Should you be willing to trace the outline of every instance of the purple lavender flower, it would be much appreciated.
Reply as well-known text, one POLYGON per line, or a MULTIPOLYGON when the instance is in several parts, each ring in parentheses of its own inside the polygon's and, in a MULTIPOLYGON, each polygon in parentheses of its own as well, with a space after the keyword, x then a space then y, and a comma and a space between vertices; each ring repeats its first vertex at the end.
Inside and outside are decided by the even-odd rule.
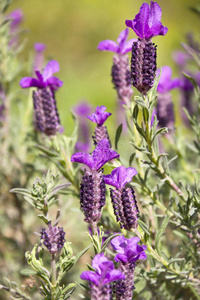
POLYGON ((123 236, 118 236, 113 239, 112 238, 111 244, 113 248, 117 253, 115 257, 115 261, 118 262, 119 268, 124 275, 125 275, 125 279, 116 283, 114 289, 116 297, 116 300, 132 300, 132 295, 134 287, 134 276, 135 264, 137 260, 142 259, 146 259, 147 257, 145 251, 147 247, 144 245, 141 246, 137 243, 141 240, 137 237, 134 237, 127 239, 123 236))
POLYGON ((110 195, 113 206, 114 212, 117 220, 120 224, 121 228, 125 228, 127 230, 133 229, 137 227, 137 220, 139 215, 139 211, 138 209, 134 191, 132 187, 125 187, 126 183, 130 182, 133 179, 131 178, 137 174, 137 171, 131 167, 126 169, 124 166, 120 166, 112 171, 110 175, 104 175, 104 179, 105 183, 113 186, 117 189, 110 189, 110 195))
POLYGON ((91 134, 90 133, 90 129, 88 125, 88 123, 86 119, 87 115, 90 114, 91 110, 91 105, 90 105, 86 102, 82 102, 73 108, 74 113, 78 116, 79 124, 79 128, 78 141, 75 146, 75 149, 78 151, 84 152, 88 152, 90 148, 90 138, 91 134))
POLYGON ((113 262, 108 260, 103 253, 100 254, 97 254, 93 259, 92 263, 92 267, 96 270, 94 271, 84 271, 80 276, 81 279, 86 280, 90 282, 91 290, 91 300, 110 300, 111 298, 111 288, 110 283, 114 281, 118 282, 120 280, 125 279, 125 275, 123 275, 121 271, 115 269, 114 264, 113 262))
POLYGON ((111 74, 114 87, 117 91, 117 92, 119 99, 126 103, 127 102, 126 98, 130 100, 133 92, 131 86, 131 80, 129 64, 129 60, 127 54, 127 52, 131 51, 132 47, 132 44, 135 39, 130 39, 132 40, 127 41, 129 31, 127 27, 126 29, 121 32, 117 40, 117 43, 111 40, 105 40, 99 43, 98 47, 97 48, 102 51, 111 51, 117 53, 115 54, 118 54, 113 56, 113 64, 111 74))
POLYGON ((48 250, 51 254, 55 254, 63 248, 65 241, 65 233, 62 228, 56 226, 52 227, 51 222, 49 222, 48 227, 48 229, 46 229, 42 228, 41 235, 41 239, 42 239, 44 244, 47 248, 48 250))
POLYGON ((72 155, 71 160, 72 162, 76 162, 85 164, 89 168, 85 169, 85 174, 82 179, 80 190, 80 205, 83 212, 85 216, 84 220, 90 224, 94 232, 98 231, 97 230, 96 226, 101 216, 101 210, 105 203, 105 191, 106 193, 105 183, 102 174, 103 170, 100 170, 104 164, 110 160, 114 159, 119 157, 119 154, 110 148, 109 143, 107 139, 104 139, 99 142, 94 150, 91 155, 86 153, 76 153, 72 155))
POLYGON ((41 70, 43 68, 44 60, 44 52, 46 49, 46 45, 42 43, 35 43, 34 46, 35 51, 34 64, 34 68, 38 70, 41 70))
POLYGON ((10 31, 11 37, 9 42, 9 46, 12 47, 16 47, 18 44, 18 36, 17 32, 19 29, 19 27, 23 20, 23 13, 21 9, 17 9, 13 11, 5 18, 11 20, 10 27, 10 31))
POLYGON ((107 129, 107 128, 104 124, 104 123, 110 115, 113 115, 110 113, 105 111, 107 107, 103 106, 97 106, 95 112, 91 116, 87 116, 88 119, 97 124, 97 126, 95 129, 94 135, 92 137, 95 145, 101 141, 101 140, 106 138, 109 142, 111 148, 111 144, 107 129))
MULTIPOLYGON (((159 126, 162 127, 168 127, 169 129, 173 129, 174 125, 174 108, 171 95, 169 92, 173 89, 178 88, 182 86, 182 81, 178 78, 176 78, 172 79, 172 71, 170 67, 168 66, 163 66, 160 78, 157 89, 158 93, 158 97, 156 110, 156 114, 159 122, 159 126)), ((160 70, 159 68, 157 71, 157 76, 159 76, 160 70)))
POLYGON ((161 20, 162 12, 160 6, 155 2, 151 1, 151 6, 147 3, 143 3, 140 9, 140 12, 136 15, 134 20, 126 20, 126 25, 134 30, 134 31, 138 37, 138 41, 133 42, 132 48, 131 69, 131 73, 132 83, 139 91, 145 95, 149 89, 153 86, 153 82, 155 77, 157 65, 156 64, 156 56, 157 58, 156 50, 156 46, 149 40, 153 37, 159 35, 164 35, 167 33, 168 29, 162 25, 161 20))
POLYGON ((60 125, 60 121, 57 109, 55 97, 55 92, 58 88, 62 86, 63 82, 56 77, 52 76, 54 73, 59 71, 59 65, 57 61, 53 60, 46 65, 42 74, 37 70, 35 71, 38 78, 26 77, 22 78, 20 82, 21 87, 24 88, 36 87, 38 89, 33 92, 34 116, 35 128, 39 131, 44 133, 47 135, 55 135, 59 131, 61 127, 60 125))

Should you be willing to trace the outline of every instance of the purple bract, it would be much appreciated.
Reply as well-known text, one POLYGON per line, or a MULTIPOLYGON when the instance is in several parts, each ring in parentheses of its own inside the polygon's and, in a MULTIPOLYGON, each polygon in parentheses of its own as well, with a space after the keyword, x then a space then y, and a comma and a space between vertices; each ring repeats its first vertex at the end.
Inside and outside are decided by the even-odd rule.
POLYGON ((106 108, 105 106, 97 106, 95 111, 96 112, 91 115, 92 116, 87 116, 88 119, 97 124, 97 126, 102 126, 109 116, 112 115, 111 113, 107 112, 105 112, 106 108))
POLYGON ((112 171, 111 174, 108 175, 104 175, 104 177, 105 183, 113 186, 119 189, 122 189, 125 185, 127 183, 131 181, 133 176, 134 176, 138 173, 137 172, 134 168, 130 167, 126 169, 124 166, 120 166, 112 171))
POLYGON ((97 254, 93 259, 92 263, 92 267, 97 271, 85 271, 80 275, 80 279, 87 280, 93 283, 97 286, 100 286, 105 285, 113 281, 124 279, 125 279, 125 277, 121 272, 121 271, 114 269, 114 262, 110 261, 105 257, 104 253, 100 253, 102 254, 97 254))
POLYGON ((21 87, 24 88, 36 87, 40 89, 44 88, 48 86, 53 90, 55 91, 56 90, 64 84, 62 83, 64 82, 60 81, 57 77, 51 76, 55 73, 59 71, 59 64, 57 61, 53 60, 48 62, 42 74, 41 73, 40 71, 36 70, 35 71, 37 78, 27 77, 22 78, 20 82, 21 87))
POLYGON ((141 245, 143 246, 138 245, 138 242, 141 240, 137 237, 134 237, 127 239, 123 236, 118 236, 113 239, 112 238, 111 245, 112 245, 114 250, 118 253, 115 257, 115 261, 120 262, 126 263, 129 262, 129 263, 137 261, 139 259, 145 259, 147 258, 146 254, 144 250, 146 250, 146 245, 141 245))
MULTIPOLYGON (((175 88, 181 87, 182 85, 182 81, 178 78, 176 78, 172 79, 172 71, 170 67, 168 66, 164 66, 162 67, 161 76, 158 85, 157 90, 158 92, 163 94, 166 93, 175 88)), ((160 73, 160 69, 158 69, 157 71, 157 75, 158 77, 160 73)))
POLYGON ((161 35, 165 35, 167 33, 168 29, 168 28, 163 26, 161 22, 162 11, 160 6, 155 2, 151 1, 150 7, 148 3, 143 3, 140 9, 140 12, 136 15, 134 20, 126 20, 126 22, 125 22, 127 26, 128 27, 132 28, 138 37, 145 40, 148 40, 155 36, 161 35))
POLYGON ((38 52, 42 52, 46 49, 46 45, 42 43, 35 43, 34 46, 35 51, 38 52))
POLYGON ((99 43, 97 49, 103 51, 109 51, 114 52, 121 55, 125 54, 130 51, 131 51, 132 47, 132 44, 135 39, 132 39, 128 41, 127 40, 129 32, 128 28, 127 28, 121 32, 117 40, 117 43, 111 40, 105 40, 99 43))
POLYGON ((106 139, 102 139, 97 145, 95 149, 92 153, 92 154, 78 152, 72 155, 71 160, 73 162, 83 163, 84 164, 88 166, 91 170, 95 170, 98 171, 104 164, 110 160, 114 159, 119 157, 119 154, 110 148, 109 141, 106 139))
POLYGON ((23 13, 21 9, 17 9, 15 10, 9 14, 7 18, 12 19, 10 26, 11 30, 12 31, 13 31, 18 28, 18 27, 22 21, 23 19, 23 13))

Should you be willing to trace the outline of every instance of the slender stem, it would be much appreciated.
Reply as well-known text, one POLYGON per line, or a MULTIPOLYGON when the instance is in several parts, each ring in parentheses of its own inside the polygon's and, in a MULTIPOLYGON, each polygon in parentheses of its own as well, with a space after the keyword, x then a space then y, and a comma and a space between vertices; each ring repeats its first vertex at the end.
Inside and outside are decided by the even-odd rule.
POLYGON ((53 300, 57 299, 55 298, 56 290, 55 291, 56 285, 56 281, 57 277, 56 272, 56 263, 55 254, 52 254, 51 261, 51 277, 52 275, 51 279, 52 287, 51 291, 52 295, 52 300, 53 300))

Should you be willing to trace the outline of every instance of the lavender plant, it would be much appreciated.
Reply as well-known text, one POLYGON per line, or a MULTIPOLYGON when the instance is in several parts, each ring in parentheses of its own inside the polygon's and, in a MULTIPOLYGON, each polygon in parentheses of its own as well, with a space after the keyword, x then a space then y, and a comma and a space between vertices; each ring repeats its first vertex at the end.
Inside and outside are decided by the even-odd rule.
MULTIPOLYGON (((2 52, 0 80, 1 112, 1 121, 2 157, 7 151, 11 156, 10 162, 2 163, 1 178, 20 212, 22 231, 26 241, 23 245, 19 244, 20 252, 25 254, 26 262, 21 263, 21 276, 27 277, 25 283, 18 279, 16 284, 1 278, 0 290, 14 299, 29 299, 64 300, 70 298, 117 300, 146 299, 200 299, 199 250, 200 224, 199 220, 200 194, 198 181, 200 142, 199 126, 200 100, 198 77, 183 73, 181 77, 173 79, 170 67, 164 66, 157 71, 157 50, 151 39, 156 36, 166 34, 169 30, 161 22, 162 11, 157 2, 143 3, 139 12, 134 19, 125 21, 126 26, 132 28, 138 38, 127 41, 128 27, 121 32, 116 42, 107 39, 99 43, 98 50, 114 51, 111 79, 119 101, 123 104, 127 125, 127 132, 123 131, 122 124, 117 128, 115 138, 104 124, 112 113, 106 111, 106 105, 97 106, 93 114, 87 104, 75 109, 73 133, 68 137, 63 133, 55 99, 55 91, 62 86, 63 82, 52 75, 60 70, 57 60, 50 60, 45 67, 44 44, 36 44, 34 61, 30 64, 35 68, 36 79, 32 74, 32 68, 27 76, 19 79, 18 73, 11 72, 13 64, 20 64, 15 54, 20 44, 18 34, 11 25, 13 16, 4 14, 11 1, 3 0, 1 6, 1 18, 0 33, 3 38, 0 48, 2 52), (186 106, 185 113, 191 126, 183 129, 174 127, 173 94, 168 92, 177 87, 182 93, 185 87, 184 80, 188 82, 195 93, 197 110, 194 115, 186 106), (12 126, 16 115, 13 111, 10 96, 12 83, 18 79, 22 88, 30 88, 31 92, 27 97, 29 104, 23 106, 28 116, 21 119, 22 125, 28 125, 20 140, 14 145, 16 141, 15 132, 19 137, 20 129, 17 125, 14 131, 12 126), (131 146, 131 152, 128 157, 128 150, 121 153, 118 144, 123 140, 126 150, 131 146), (89 140, 90 124, 89 120, 96 124, 94 135, 89 140), (71 220, 72 207, 76 210, 76 221, 71 220), (81 249, 77 250, 76 237, 80 236, 78 243, 81 249), (11 35, 16 35, 18 39, 12 42, 11 35), (80 279, 90 281, 87 286, 80 279), (94 143, 92 151, 90 148, 92 138, 94 143), (43 179, 35 177, 44 173, 43 179), (78 232, 78 225, 85 228, 78 232), (72 229, 67 225, 74 221, 72 229), (86 263, 90 271, 84 271, 86 263), (132 50, 130 60, 127 53, 132 50), (80 133, 84 136, 80 144, 80 133), (109 195, 107 185, 111 186, 109 195), (173 131, 167 134, 172 127, 173 131)), ((189 45, 182 45, 187 53, 180 60, 185 62, 185 57, 192 59, 200 66, 199 49, 190 41, 189 45)), ((6 235, 3 227, 3 243, 6 235)))

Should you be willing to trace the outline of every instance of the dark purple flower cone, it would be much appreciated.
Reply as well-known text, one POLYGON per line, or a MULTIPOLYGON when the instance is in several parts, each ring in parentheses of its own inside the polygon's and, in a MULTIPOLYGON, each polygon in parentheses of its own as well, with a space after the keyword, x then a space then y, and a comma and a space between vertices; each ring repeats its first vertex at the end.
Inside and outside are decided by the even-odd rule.
POLYGON ((111 287, 110 283, 102 286, 96 286, 95 284, 91 284, 91 300, 110 300, 111 298, 111 287))
POLYGON ((53 227, 50 222, 48 225, 50 227, 47 229, 42 228, 41 235, 41 239, 43 239, 43 242, 51 254, 56 254, 59 250, 63 248, 65 241, 65 233, 62 228, 56 226, 54 227, 53 227))
POLYGON ((84 221, 85 221, 93 226, 96 225, 101 217, 101 210, 102 208, 105 204, 105 197, 106 189, 104 180, 102 174, 103 170, 101 169, 100 171, 96 171, 86 170, 85 175, 83 176, 80 188, 80 205, 85 217, 84 221))
POLYGON ((138 91, 145 95, 150 90, 153 85, 153 83, 156 73, 157 66, 156 61, 157 54, 156 53, 156 46, 151 41, 141 40, 139 38, 137 42, 133 42, 132 49, 131 67, 131 71, 132 85, 137 88, 138 91))
POLYGON ((165 93, 167 94, 158 94, 158 98, 156 110, 157 110, 157 116, 159 123, 159 127, 168 127, 169 129, 173 129, 174 127, 174 123, 175 119, 174 114, 174 107, 171 96, 169 93, 165 93))
POLYGON ((54 91, 48 87, 44 87, 46 88, 41 88, 36 91, 33 92, 34 115, 34 120, 36 129, 39 131, 44 133, 49 136, 50 135, 55 135, 58 131, 60 128, 60 122, 55 99, 54 91))
POLYGON ((119 99, 125 102, 126 99, 130 99, 133 93, 133 92, 131 84, 131 76, 129 64, 129 60, 128 55, 114 55, 113 58, 113 64, 111 73, 112 79, 112 81, 117 92, 119 99))
POLYGON ((120 262, 119 265, 118 269, 125 275, 125 280, 121 280, 116 282, 113 287, 114 293, 116 297, 116 300, 132 300, 132 298, 134 287, 134 278, 135 262, 127 263, 120 262))
POLYGON ((137 220, 139 216, 139 212, 135 196, 135 193, 132 187, 126 187, 128 188, 124 188, 121 190, 116 190, 110 189, 110 193, 111 199, 113 206, 114 212, 117 220, 120 224, 120 227, 129 230, 137 228, 137 220))
POLYGON ((108 128, 104 125, 100 125, 102 126, 97 126, 95 129, 94 135, 92 136, 94 143, 95 147, 101 140, 106 139, 107 139, 110 145, 110 148, 112 148, 111 142, 109 136, 107 129, 108 128))

